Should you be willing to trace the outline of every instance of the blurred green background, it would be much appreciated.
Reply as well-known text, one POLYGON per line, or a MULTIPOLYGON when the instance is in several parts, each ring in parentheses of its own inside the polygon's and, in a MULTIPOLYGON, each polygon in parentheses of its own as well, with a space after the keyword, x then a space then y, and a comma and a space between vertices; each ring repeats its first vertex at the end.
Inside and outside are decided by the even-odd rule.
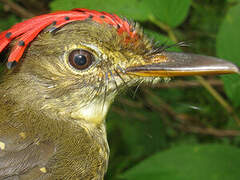
MULTIPOLYGON (((224 75, 224 76, 176 78, 168 83, 160 83, 151 88, 146 85, 135 87, 123 94, 119 95, 111 108, 107 118, 108 139, 111 150, 109 168, 105 180, 200 180, 204 179, 211 180, 240 180, 240 174, 240 75, 224 75)), ((240 0, 118 0, 40 0, 0 0, 0 31, 5 30, 14 24, 30 17, 56 10, 66 10, 82 7, 115 13, 129 18, 140 23, 148 35, 160 44, 173 44, 184 41, 190 46, 186 47, 176 47, 169 50, 173 50, 191 52, 215 56, 227 59, 240 66, 240 0)))

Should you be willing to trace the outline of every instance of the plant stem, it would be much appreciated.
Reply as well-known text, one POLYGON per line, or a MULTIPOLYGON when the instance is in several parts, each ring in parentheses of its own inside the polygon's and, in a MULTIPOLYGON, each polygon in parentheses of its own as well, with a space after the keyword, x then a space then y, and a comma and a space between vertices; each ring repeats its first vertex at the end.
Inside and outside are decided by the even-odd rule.
POLYGON ((168 33, 168 35, 172 41, 177 43, 178 41, 173 31, 170 26, 167 25, 163 23, 158 20, 151 14, 150 16, 149 14, 149 18, 151 22, 155 24, 160 28, 163 30, 168 33))

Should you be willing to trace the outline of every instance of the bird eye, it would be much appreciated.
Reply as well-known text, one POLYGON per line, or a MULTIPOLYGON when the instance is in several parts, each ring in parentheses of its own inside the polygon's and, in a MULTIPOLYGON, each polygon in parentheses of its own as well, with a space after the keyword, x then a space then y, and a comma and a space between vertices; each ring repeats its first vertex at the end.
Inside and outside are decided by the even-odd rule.
POLYGON ((78 50, 74 50, 70 53, 69 58, 69 62, 75 69, 79 70, 83 70, 87 68, 91 65, 94 60, 94 58, 93 54, 85 50, 81 49, 76 49, 78 50))

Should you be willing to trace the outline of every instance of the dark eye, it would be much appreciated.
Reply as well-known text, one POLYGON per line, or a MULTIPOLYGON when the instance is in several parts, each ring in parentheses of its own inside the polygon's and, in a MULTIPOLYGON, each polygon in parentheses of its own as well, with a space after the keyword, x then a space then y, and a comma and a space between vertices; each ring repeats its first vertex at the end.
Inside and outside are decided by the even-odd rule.
POLYGON ((91 65, 94 60, 94 56, 89 52, 85 50, 79 49, 75 50, 74 50, 70 53, 69 58, 69 62, 75 69, 82 70, 87 68, 91 65))

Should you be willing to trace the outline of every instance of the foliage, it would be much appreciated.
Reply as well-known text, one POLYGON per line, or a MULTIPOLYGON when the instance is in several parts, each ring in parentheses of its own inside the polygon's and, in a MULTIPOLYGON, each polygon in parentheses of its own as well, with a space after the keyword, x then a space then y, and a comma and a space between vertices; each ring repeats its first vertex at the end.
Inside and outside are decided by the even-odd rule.
MULTIPOLYGON (((238 135, 239 127, 236 123, 240 116, 240 95, 239 91, 240 85, 239 75, 225 75, 220 78, 216 77, 205 78, 207 82, 217 81, 224 82, 215 88, 228 106, 222 106, 208 90, 201 86, 189 86, 183 84, 190 81, 196 84, 197 80, 193 77, 187 78, 177 78, 172 81, 177 83, 177 87, 171 87, 171 83, 169 83, 170 88, 158 88, 150 89, 146 87, 140 87, 136 93, 134 88, 118 97, 110 111, 107 118, 108 137, 111 150, 109 169, 105 178, 109 180, 121 179, 134 180, 149 179, 153 180, 164 179, 182 179, 186 180, 191 179, 232 180, 239 179, 240 173, 238 169, 240 164, 239 153, 240 139, 238 135)), ((238 34, 240 30, 240 0, 234 0, 213 0, 141 0, 123 1, 107 0, 54 0, 45 2, 40 11, 67 9, 82 7, 115 13, 136 20, 143 26, 146 33, 160 43, 173 44, 179 41, 189 42, 190 46, 186 48, 175 47, 170 50, 180 50, 216 56, 230 60, 240 66, 240 38, 238 34)), ((15 23, 20 21, 20 15, 0 4, 0 30, 4 30, 15 23)), ((27 0, 21 1, 15 0, 14 2, 32 13, 36 13, 36 9, 29 7, 36 7, 35 3, 40 2, 27 0)))
POLYGON ((239 172, 240 159, 238 155, 240 152, 239 148, 233 147, 226 145, 222 145, 212 144, 210 145, 182 145, 172 149, 158 153, 140 163, 136 166, 122 175, 121 176, 126 179, 133 180, 154 180, 157 176, 158 179, 179 180, 185 180, 208 179, 215 180, 222 179, 220 180, 239 179, 239 172))
POLYGON ((183 21, 187 14, 190 4, 191 0, 185 0, 181 1, 177 0, 173 0, 170 2, 167 0, 163 0, 159 1, 155 0, 150 2, 148 1, 131 0, 133 1, 125 0, 121 1, 109 0, 108 1, 102 0, 91 0, 93 1, 83 0, 80 1, 76 0, 72 0, 69 4, 64 0, 56 0, 51 3, 51 8, 54 10, 66 9, 70 9, 76 7, 76 6, 99 10, 100 11, 107 11, 128 17, 137 20, 148 20, 149 15, 154 15, 165 23, 168 23, 171 27, 175 27, 183 21), (171 16, 168 15, 171 14, 171 16))
MULTIPOLYGON (((239 19, 240 15, 240 4, 237 4, 237 5, 231 8, 227 14, 220 28, 217 38, 217 53, 220 57, 231 60, 233 62, 240 66, 239 48, 240 42, 239 29, 240 31, 240 23, 239 19)), ((240 98, 239 93, 240 85, 239 76, 232 75, 230 76, 225 76, 221 78, 224 80, 225 89, 228 96, 236 107, 240 107, 240 98)))

